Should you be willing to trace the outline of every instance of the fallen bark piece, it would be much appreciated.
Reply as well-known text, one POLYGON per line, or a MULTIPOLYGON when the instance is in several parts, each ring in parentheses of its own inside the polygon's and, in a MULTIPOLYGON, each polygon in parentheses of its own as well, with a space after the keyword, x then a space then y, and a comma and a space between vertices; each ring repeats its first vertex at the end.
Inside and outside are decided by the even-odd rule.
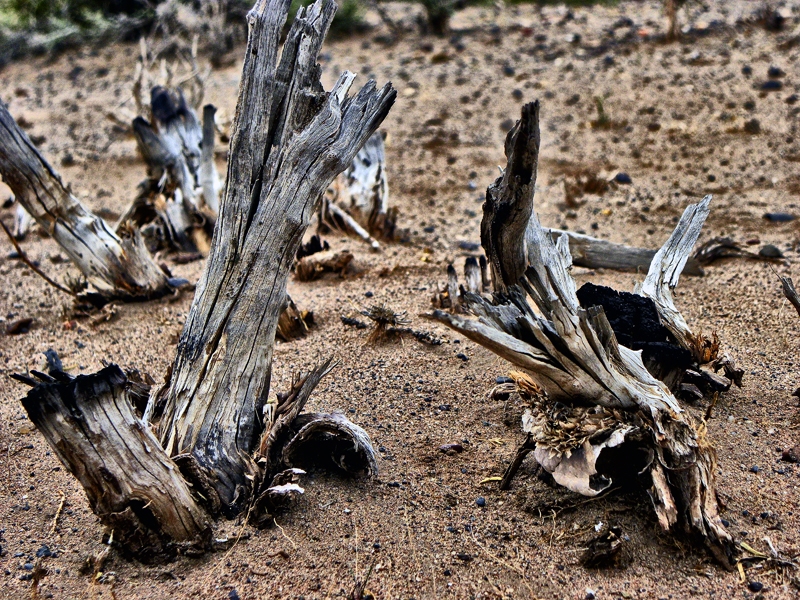
POLYGON ((92 509, 104 525, 112 529, 124 552, 144 562, 156 562, 180 554, 202 553, 210 544, 211 530, 204 512, 197 503, 175 464, 163 451, 148 426, 133 414, 128 380, 119 367, 111 365, 94 374, 74 378, 62 372, 54 372, 52 378, 39 373, 43 382, 36 384, 22 401, 28 416, 49 443, 64 466, 79 480, 85 491, 92 509))
MULTIPOLYGON (((477 319, 436 311, 430 317, 444 323, 528 372, 540 387, 545 398, 536 409, 547 431, 563 431, 558 415, 565 414, 574 421, 574 430, 590 432, 599 416, 602 436, 544 436, 536 440, 536 454, 569 489, 591 496, 621 480, 649 475, 651 497, 661 528, 671 531, 679 524, 691 536, 702 540, 711 553, 725 566, 731 569, 737 549, 719 516, 715 488, 716 455, 706 439, 705 425, 695 423, 665 386, 648 372, 639 353, 620 345, 602 307, 581 308, 569 269, 572 263, 566 235, 555 241, 541 226, 533 209, 533 187, 524 195, 517 196, 515 201, 531 208, 525 236, 526 257, 519 258, 520 241, 513 241, 499 229, 483 243, 493 265, 505 265, 501 273, 521 272, 517 283, 504 278, 505 291, 490 301, 477 294, 465 293, 462 298, 467 308, 477 319), (506 245, 486 248, 495 239, 510 240, 506 245), (605 415, 613 416, 605 426, 605 415)), ((663 319, 662 306, 673 311, 671 323, 664 323, 675 336, 675 324, 682 320, 668 292, 675 284, 707 214, 709 197, 702 202, 688 207, 672 236, 655 256, 643 289, 654 301, 663 319)), ((525 173, 525 180, 530 180, 530 157, 538 155, 539 137, 527 133, 539 129, 533 120, 539 112, 523 108, 522 121, 509 132, 506 144, 508 163, 505 173, 525 173), (523 143, 538 146, 528 149, 520 148, 523 143)), ((528 212, 524 206, 514 206, 517 213, 528 212)), ((498 196, 507 197, 511 192, 499 190, 498 196)), ((528 432, 535 433, 529 416, 528 432)), ((484 214, 492 216, 491 206, 484 214)))
POLYGON ((312 311, 298 309, 296 305, 291 298, 287 296, 287 306, 281 313, 278 322, 276 332, 276 337, 286 342, 305 336, 308 332, 310 327, 314 322, 314 315, 312 311))
POLYGON ((618 525, 605 528, 601 534, 589 541, 588 545, 580 559, 581 565, 587 568, 623 568, 627 566, 631 559, 629 547, 629 538, 618 525))
POLYGON ((0 101, 0 174, 14 193, 17 201, 62 248, 91 284, 103 295, 110 298, 151 298, 163 295, 171 291, 167 278, 149 254, 138 231, 124 228, 115 233, 103 220, 90 212, 70 193, 55 170, 51 167, 10 115, 5 104, 0 101))
POLYGON ((300 281, 309 281, 319 278, 326 272, 335 273, 343 277, 348 267, 354 258, 354 255, 348 251, 340 251, 326 250, 306 256, 297 261, 295 265, 295 272, 296 278, 300 281))
MULTIPOLYGON (((648 270, 656 254, 656 250, 628 246, 611 242, 575 232, 546 228, 555 241, 562 235, 568 236, 570 251, 574 265, 592 269, 608 269, 630 271, 648 270)), ((702 276, 704 272, 697 257, 688 259, 683 272, 689 275, 702 276)))
POLYGON ((389 189, 386 171, 384 137, 380 132, 376 132, 367 141, 354 158, 350 165, 340 176, 335 179, 325 195, 319 209, 318 226, 321 231, 331 229, 345 232, 363 239, 375 250, 380 250, 379 239, 392 241, 395 237, 396 231, 397 208, 389 208, 389 189))

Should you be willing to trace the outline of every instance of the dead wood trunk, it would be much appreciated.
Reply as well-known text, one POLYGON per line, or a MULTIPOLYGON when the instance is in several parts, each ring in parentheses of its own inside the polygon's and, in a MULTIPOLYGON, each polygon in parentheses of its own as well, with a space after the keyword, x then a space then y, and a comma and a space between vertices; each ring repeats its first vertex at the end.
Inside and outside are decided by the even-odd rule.
MULTIPOLYGON (((549 228, 544 228, 552 237, 554 241, 564 234, 568 237, 570 251, 574 265, 592 269, 610 269, 619 270, 644 271, 648 270, 657 251, 649 249, 629 246, 615 243, 578 233, 549 228)), ((689 257, 683 271, 687 275, 703 275, 704 271, 697 260, 689 257)))
POLYGON ((334 0, 322 0, 305 10, 301 9, 290 30, 278 63, 278 44, 289 7, 289 0, 259 0, 248 16, 250 32, 231 144, 226 190, 209 258, 182 334, 166 396, 164 413, 158 432, 168 455, 191 454, 212 482, 226 514, 235 514, 247 505, 260 474, 251 456, 263 431, 263 411, 269 391, 272 353, 278 318, 286 305, 286 281, 302 237, 326 187, 352 160, 358 150, 383 121, 396 96, 390 85, 378 91, 371 81, 355 97, 346 97, 354 76, 345 72, 330 93, 325 93, 319 81, 318 53, 336 8, 334 0))
POLYGON ((39 374, 44 383, 26 382, 35 386, 22 401, 30 419, 52 447, 61 461, 79 481, 87 494, 92 509, 104 525, 124 539, 123 549, 146 563, 167 559, 177 553, 190 554, 203 552, 210 543, 211 530, 204 512, 198 505, 177 466, 164 452, 147 424, 134 415, 128 379, 115 364, 94 374, 73 378, 61 372, 53 373, 58 379, 39 374))
POLYGON ((154 251, 164 246, 185 252, 208 253, 210 238, 217 215, 220 184, 213 157, 215 108, 208 104, 203 111, 204 122, 202 127, 193 109, 188 105, 180 88, 172 92, 161 86, 154 86, 151 91, 149 114, 135 118, 132 125, 138 148, 147 165, 148 178, 140 184, 138 195, 118 221, 117 229, 133 225, 143 230, 150 249, 154 251))
POLYGON ((160 296, 170 290, 166 276, 151 258, 138 231, 128 229, 115 233, 104 221, 87 210, 67 189, 59 176, 34 146, 28 137, 18 126, 4 104, 0 101, 0 173, 15 195, 18 202, 63 249, 92 285, 104 296, 124 298, 148 298, 160 296))
POLYGON ((525 270, 524 234, 532 213, 533 199, 537 173, 540 141, 539 120, 539 103, 536 101, 523 106, 521 119, 506 139, 505 152, 508 159, 508 167, 503 173, 487 190, 481 225, 481 242, 491 268, 494 291, 503 292, 519 281, 525 270))
POLYGON ((27 376, 16 377, 34 387, 23 402, 29 416, 84 487, 93 509, 116 534, 115 539, 127 552, 142 559, 157 560, 178 552, 203 552, 210 539, 205 513, 234 515, 247 506, 252 521, 264 525, 279 506, 303 490, 295 481, 303 472, 294 465, 332 467, 351 475, 374 475, 377 471, 375 454, 366 432, 338 414, 299 414, 319 380, 333 368, 330 360, 293 382, 291 390, 268 401, 273 346, 280 315, 287 304, 286 281, 301 238, 327 185, 352 159, 358 148, 383 121, 396 96, 389 84, 379 91, 371 81, 354 97, 346 96, 354 76, 345 72, 329 94, 322 89, 317 56, 336 9, 335 0, 319 0, 307 9, 300 8, 281 53, 279 44, 290 0, 259 0, 248 16, 250 33, 235 123, 228 185, 210 255, 182 335, 171 374, 160 389, 132 388, 116 365, 75 381, 58 370, 38 384, 27 376), (141 420, 133 414, 132 404, 148 397, 141 420), (157 438, 150 431, 150 422, 161 417, 157 438))
MULTIPOLYGON (((497 217, 495 197, 512 197, 512 191, 502 189, 502 185, 514 186, 520 182, 508 173, 523 173, 523 182, 532 180, 531 157, 538 156, 537 111, 525 106, 521 121, 510 131, 506 143, 508 162, 506 171, 488 194, 485 212, 494 228, 484 239, 484 248, 500 274, 522 273, 518 280, 502 279, 507 291, 492 302, 477 294, 465 293, 462 301, 479 320, 435 310, 432 316, 530 373, 543 392, 535 405, 537 415, 527 414, 523 427, 535 444, 535 458, 561 484, 581 494, 593 496, 611 487, 618 477, 646 473, 650 474, 650 492, 660 525, 667 531, 680 522, 691 535, 699 537, 723 565, 731 567, 735 547, 719 516, 715 492, 716 454, 705 438, 705 424, 696 425, 663 383, 655 379, 645 368, 640 354, 620 345, 601 307, 581 308, 569 269, 572 262, 566 235, 554 242, 532 211, 525 236, 528 257, 520 256, 521 239, 512 240, 497 217), (612 457, 616 451, 617 461, 598 461, 603 452, 612 457), (525 293, 533 300, 536 310, 528 303, 525 293)), ((662 278, 656 288, 668 288, 676 279, 691 249, 690 241, 705 219, 708 200, 688 208, 676 232, 658 254, 649 273, 662 278)), ((513 214, 524 213, 533 203, 533 185, 514 196, 513 214)), ((516 231, 520 224, 511 221, 516 231)))
POLYGON ((389 192, 386 165, 384 139, 382 133, 376 132, 367 141, 344 172, 334 180, 324 196, 319 208, 318 225, 320 232, 324 232, 326 228, 341 231, 359 237, 368 243, 375 251, 380 249, 379 239, 388 240, 395 239, 397 210, 388 206, 389 192))

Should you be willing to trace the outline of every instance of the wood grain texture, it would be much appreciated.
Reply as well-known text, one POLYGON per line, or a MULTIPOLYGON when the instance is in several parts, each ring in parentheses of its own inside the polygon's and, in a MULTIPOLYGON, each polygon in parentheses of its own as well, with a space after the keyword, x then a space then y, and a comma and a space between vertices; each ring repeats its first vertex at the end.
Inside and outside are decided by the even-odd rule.
POLYGON ((202 553, 210 543, 211 529, 176 465, 164 452, 146 424, 134 415, 128 380, 117 365, 111 365, 94 374, 73 378, 60 372, 59 380, 45 377, 49 382, 37 384, 22 401, 30 419, 45 438, 63 464, 78 480, 86 492, 90 505, 103 524, 111 528, 125 551, 145 562, 154 562, 181 553, 202 553))
POLYGON ((322 0, 298 12, 279 57, 279 42, 290 4, 289 0, 259 0, 248 15, 249 37, 233 128, 227 182, 209 258, 179 343, 158 435, 169 455, 192 453, 201 467, 211 473, 225 513, 237 514, 247 502, 259 473, 251 457, 263 430, 262 412, 269 393, 272 353, 278 317, 286 304, 286 282, 303 234, 322 196, 334 177, 350 164, 357 151, 382 122, 397 95, 390 85, 378 90, 370 81, 355 96, 346 97, 355 76, 345 72, 328 94, 322 88, 317 57, 336 8, 335 0, 322 0))
POLYGON ((56 241, 97 291, 108 297, 131 298, 148 298, 160 296, 170 290, 165 275, 153 260, 145 247, 138 231, 126 229, 117 234, 100 218, 90 212, 66 188, 58 174, 38 151, 27 136, 18 126, 4 104, 0 101, 0 173, 20 204, 56 241))
POLYGON ((494 290, 503 292, 509 287, 516 284, 525 271, 526 259, 524 248, 524 233, 532 213, 538 164, 540 140, 539 119, 539 102, 523 105, 521 118, 509 132, 505 144, 507 166, 503 173, 487 190, 481 225, 481 242, 491 267, 494 290))

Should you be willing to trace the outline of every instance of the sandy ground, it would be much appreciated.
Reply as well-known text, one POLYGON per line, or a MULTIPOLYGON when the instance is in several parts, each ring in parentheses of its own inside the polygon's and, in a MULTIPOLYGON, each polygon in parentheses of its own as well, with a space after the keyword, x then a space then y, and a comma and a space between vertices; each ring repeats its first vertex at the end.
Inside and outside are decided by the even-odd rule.
MULTIPOLYGON (((675 300, 695 331, 714 332, 746 371, 744 387, 724 395, 707 428, 719 454, 718 487, 732 534, 764 552, 766 535, 786 557, 800 554, 800 467, 780 462, 781 450, 800 442, 798 408, 800 320, 782 296, 774 270, 797 278, 799 221, 772 224, 762 217, 767 211, 800 214, 800 140, 796 96, 800 83, 796 19, 783 34, 732 25, 753 3, 729 2, 691 8, 690 21, 712 24, 709 32, 669 46, 640 37, 640 33, 664 31, 658 3, 621 3, 616 7, 577 9, 570 20, 562 8, 471 9, 457 14, 453 39, 423 38, 412 32, 390 47, 374 39, 381 31, 326 44, 321 62, 327 85, 345 68, 395 84, 400 95, 385 124, 391 196, 412 241, 374 254, 357 240, 327 235, 333 249, 350 249, 356 257, 352 274, 289 286, 297 305, 314 311, 317 325, 306 339, 277 345, 273 389, 287 389, 292 374, 333 353, 341 363, 312 399, 312 409, 340 410, 367 430, 380 454, 380 479, 358 483, 318 474, 305 480, 306 495, 270 529, 257 531, 237 522, 219 521, 215 537, 239 539, 231 550, 151 568, 111 555, 102 583, 80 573, 82 562, 101 549, 102 531, 81 490, 28 422, 18 401, 25 390, 7 375, 40 366, 46 349, 56 349, 71 373, 94 372, 107 360, 163 377, 192 299, 122 306, 114 321, 66 330, 70 302, 10 256, 8 241, 0 242, 0 316, 4 325, 24 316, 36 320, 30 333, 0 339, 0 597, 30 598, 31 583, 20 578, 45 544, 51 552, 39 591, 46 598, 313 598, 345 596, 371 571, 367 587, 377 598, 584 598, 590 589, 600 598, 752 598, 745 581, 717 567, 705 553, 660 532, 645 492, 632 491, 589 502, 538 480, 527 462, 508 493, 480 481, 502 473, 521 439, 520 405, 489 400, 485 394, 510 367, 489 352, 421 318, 448 262, 463 265, 465 242, 478 242, 482 195, 503 162, 503 136, 524 101, 542 101, 542 151, 536 203, 542 222, 625 243, 656 247, 665 240, 686 204, 713 192, 712 212, 700 241, 726 235, 755 249, 773 243, 787 258, 779 263, 731 260, 709 266, 705 277, 683 277, 675 300), (447 343, 433 348, 411 341, 367 346, 364 332, 342 328, 340 315, 381 301, 412 316, 413 326, 442 336, 447 343), (586 570, 578 559, 599 522, 619 524, 629 537, 630 566, 616 570, 586 570), (610 179, 621 170, 633 180, 565 206, 565 188, 581 171, 610 179), (782 69, 782 90, 761 92, 771 65, 782 69), (611 126, 597 129, 594 97, 601 97, 611 126), (446 457, 437 447, 454 441, 464 445, 464 453, 446 457), (63 493, 64 511, 52 527, 63 493)), ((127 114, 136 47, 115 45, 49 60, 37 57, 0 71, 1 96, 80 198, 94 209, 120 213, 145 173, 131 135, 107 118, 107 113, 127 114)), ((226 120, 234 114, 239 64, 212 73, 206 94, 226 120)), ((76 273, 53 242, 34 230, 23 248, 57 279, 76 273)), ((750 569, 746 579, 761 583, 766 598, 797 598, 796 573, 750 569)), ((575 277, 630 290, 641 275, 575 269, 575 277)), ((176 275, 196 280, 203 264, 176 265, 164 257, 176 275)), ((0 217, 10 225, 13 212, 3 209, 0 217)))

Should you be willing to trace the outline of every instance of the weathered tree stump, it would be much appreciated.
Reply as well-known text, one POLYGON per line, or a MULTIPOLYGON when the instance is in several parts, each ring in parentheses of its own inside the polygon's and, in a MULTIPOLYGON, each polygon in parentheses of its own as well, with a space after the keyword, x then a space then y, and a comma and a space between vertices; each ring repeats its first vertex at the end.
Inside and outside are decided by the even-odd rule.
POLYGON ((150 256, 138 231, 134 229, 124 228, 116 233, 100 218, 88 211, 66 188, 58 174, 38 151, 7 110, 7 106, 0 101, 0 174, 14 193, 17 201, 62 248, 91 284, 104 296, 122 298, 150 298, 162 295, 171 290, 166 276, 150 256))
POLYGON ((118 366, 111 365, 94 374, 73 378, 61 372, 52 372, 58 379, 38 373, 41 383, 26 379, 26 383, 35 386, 22 401, 30 419, 52 447, 60 460, 83 486, 92 509, 104 525, 124 537, 123 550, 145 562, 163 560, 176 554, 202 553, 210 543, 211 527, 176 465, 164 452, 147 424, 134 415, 129 382, 118 366))
MULTIPOLYGON (((653 377, 644 366, 641 355, 619 344, 601 305, 582 309, 569 270, 572 263, 567 235, 555 240, 542 228, 533 210, 533 185, 539 142, 538 103, 524 106, 521 119, 509 133, 506 143, 508 167, 488 191, 482 226, 484 249, 494 269, 495 286, 503 290, 490 301, 480 294, 465 292, 462 301, 477 320, 436 310, 431 316, 525 370, 536 382, 535 414, 528 413, 522 422, 529 438, 520 450, 526 453, 533 447, 537 461, 563 486, 590 497, 610 488, 618 478, 649 474, 649 490, 660 525, 667 531, 680 523, 688 533, 701 539, 720 563, 731 568, 736 547, 720 519, 715 492, 716 453, 705 438, 705 424, 694 422, 664 384, 653 377), (517 232, 525 231, 524 242, 504 230, 504 215, 510 215, 509 225, 517 232), (526 213, 531 217, 525 228, 519 223, 526 213)), ((656 308, 675 308, 667 291, 675 284, 707 214, 709 197, 700 204, 690 206, 670 239, 655 257, 643 290, 656 300, 656 308)))
POLYGON ((345 72, 329 94, 322 90, 317 56, 336 8, 334 0, 322 0, 300 12, 290 30, 278 64, 278 43, 289 6, 288 0, 260 0, 248 17, 250 32, 232 137, 226 191, 209 258, 181 337, 158 432, 168 455, 190 453, 212 480, 226 514, 235 514, 245 507, 260 473, 251 457, 263 428, 262 413, 268 397, 273 343, 278 319, 286 304, 286 281, 304 232, 327 186, 348 164, 385 117, 396 95, 389 85, 378 91, 371 81, 355 97, 346 97, 355 76, 345 72))
POLYGON ((280 317, 288 303, 286 283, 298 246, 325 189, 386 117, 396 95, 389 83, 379 91, 371 81, 353 97, 347 95, 355 75, 344 73, 330 93, 322 90, 317 56, 336 10, 335 0, 322 0, 299 10, 281 52, 280 43, 290 0, 258 0, 248 15, 250 31, 233 133, 228 181, 206 268, 197 288, 170 374, 163 386, 151 390, 142 418, 135 417, 130 405, 141 400, 143 389, 125 396, 125 378, 116 366, 74 381, 58 371, 53 376, 60 380, 37 384, 22 403, 66 466, 78 477, 99 517, 117 531, 115 539, 136 557, 149 552, 156 558, 179 551, 202 551, 207 544, 206 515, 236 515, 247 507, 251 521, 264 525, 276 508, 301 490, 295 479, 303 472, 295 466, 331 466, 353 475, 374 475, 378 469, 368 434, 340 415, 300 414, 314 387, 331 368, 330 360, 295 381, 289 393, 269 399, 272 352, 280 317), (157 425, 157 437, 150 434, 150 423, 157 425))
POLYGON ((142 229, 151 251, 166 247, 185 252, 208 253, 209 243, 219 206, 218 196, 221 186, 214 162, 214 106, 204 106, 202 127, 194 110, 186 101, 180 88, 172 91, 157 85, 152 90, 148 114, 134 119, 132 125, 138 148, 147 165, 148 177, 140 184, 138 195, 119 219, 117 229, 132 225, 142 229))
POLYGON ((318 228, 321 233, 331 229, 357 236, 369 243, 373 250, 380 250, 379 240, 393 240, 396 233, 397 209, 388 207, 389 191, 386 167, 384 140, 382 133, 376 132, 367 141, 344 172, 334 180, 324 196, 318 213, 318 228))

